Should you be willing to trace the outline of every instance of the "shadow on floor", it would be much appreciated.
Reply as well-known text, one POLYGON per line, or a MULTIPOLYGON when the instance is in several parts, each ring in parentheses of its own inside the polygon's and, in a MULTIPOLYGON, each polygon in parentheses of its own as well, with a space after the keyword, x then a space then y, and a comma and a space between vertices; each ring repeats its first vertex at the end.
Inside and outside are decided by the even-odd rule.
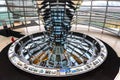
POLYGON ((7 37, 13 36, 14 37, 19 38, 25 36, 19 32, 11 30, 12 29, 3 29, 1 30, 0 31, 0 35, 7 37))
MULTIPOLYGON (((15 31, 12 30, 8 28, 9 29, 4 29, 0 30, 0 35, 7 37, 13 36, 17 38, 23 37, 24 35, 19 32, 15 31)), ((37 23, 33 21, 34 22, 28 23, 30 24, 22 25, 24 24, 17 26, 16 25, 13 29, 23 28, 26 27, 37 26, 38 24, 37 23)))

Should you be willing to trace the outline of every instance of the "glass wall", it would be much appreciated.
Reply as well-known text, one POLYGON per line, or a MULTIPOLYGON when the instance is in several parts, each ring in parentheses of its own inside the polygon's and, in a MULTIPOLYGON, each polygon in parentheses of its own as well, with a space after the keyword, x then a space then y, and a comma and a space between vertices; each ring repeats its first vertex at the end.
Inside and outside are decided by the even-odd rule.
POLYGON ((10 19, 11 19, 13 15, 9 12, 6 6, 6 4, 4 0, 0 0, 0 26, 2 26, 2 23, 5 22, 8 24, 13 23, 10 19))
MULTIPOLYGON (((77 10, 74 17, 72 24, 83 25, 87 25, 89 28, 94 27, 114 33, 118 35, 120 35, 120 1, 118 0, 83 0, 82 4, 81 5, 77 10)), ((14 22, 21 22, 27 23, 29 21, 35 20, 39 20, 38 7, 42 6, 40 5, 42 1, 43 0, 0 0, 0 26, 2 26, 2 21, 6 21, 8 25, 9 23, 11 27, 14 22)), ((75 1, 77 0, 72 0, 75 1)), ((79 27, 78 25, 77 27, 79 27)))
POLYGON ((13 23, 19 23, 20 25, 24 23, 25 24, 29 23, 29 22, 34 20, 38 20, 38 15, 37 10, 38 10, 36 6, 36 4, 34 0, 0 0, 0 26, 2 26, 2 23, 5 22, 12 27, 12 26, 16 24, 13 23))
POLYGON ((120 36, 120 1, 116 0, 83 0, 83 2, 79 9, 77 11, 76 19, 77 19, 75 23, 75 24, 79 24, 86 25, 89 27, 96 27, 101 29, 106 30, 110 32, 114 33, 118 35, 119 34, 120 36))

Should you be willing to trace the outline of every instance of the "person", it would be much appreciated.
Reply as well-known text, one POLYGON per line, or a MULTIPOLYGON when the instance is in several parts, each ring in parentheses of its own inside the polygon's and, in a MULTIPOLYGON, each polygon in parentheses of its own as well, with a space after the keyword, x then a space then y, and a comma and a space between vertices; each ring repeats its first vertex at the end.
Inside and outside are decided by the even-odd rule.
POLYGON ((6 22, 4 20, 2 23, 3 25, 3 29, 7 29, 8 28, 6 22))
POLYGON ((15 42, 15 41, 14 37, 11 37, 11 41, 14 42, 15 42))
POLYGON ((9 31, 7 25, 5 21, 2 22, 2 23, 4 31, 5 31, 6 36, 10 35, 9 34, 9 31))

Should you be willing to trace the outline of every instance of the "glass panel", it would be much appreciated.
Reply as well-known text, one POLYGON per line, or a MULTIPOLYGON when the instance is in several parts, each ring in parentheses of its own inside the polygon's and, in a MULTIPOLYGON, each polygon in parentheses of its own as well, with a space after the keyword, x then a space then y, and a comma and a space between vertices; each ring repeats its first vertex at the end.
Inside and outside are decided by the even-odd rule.
POLYGON ((108 7, 108 12, 114 12, 118 13, 119 12, 120 14, 120 7, 108 7))
POLYGON ((103 28, 104 24, 103 22, 93 21, 91 21, 90 26, 101 28, 103 28))
POLYGON ((101 13, 106 11, 106 7, 92 7, 92 11, 101 12, 101 13))
POLYGON ((91 1, 83 1, 81 5, 82 6, 91 6, 91 1))
POLYGON ((120 2, 118 1, 109 1, 108 4, 108 6, 120 6, 120 2))
POLYGON ((78 12, 77 10, 77 17, 74 19, 77 19, 77 24, 82 24, 85 25, 83 24, 88 25, 89 23, 90 13, 90 9, 92 8, 88 7, 85 7, 81 6, 79 10, 78 12))
POLYGON ((114 30, 118 32, 120 28, 120 21, 119 20, 111 19, 107 19, 106 22, 105 27, 110 29, 113 30, 114 30))
POLYGON ((93 1, 92 5, 95 6, 106 6, 107 5, 107 1, 93 1))

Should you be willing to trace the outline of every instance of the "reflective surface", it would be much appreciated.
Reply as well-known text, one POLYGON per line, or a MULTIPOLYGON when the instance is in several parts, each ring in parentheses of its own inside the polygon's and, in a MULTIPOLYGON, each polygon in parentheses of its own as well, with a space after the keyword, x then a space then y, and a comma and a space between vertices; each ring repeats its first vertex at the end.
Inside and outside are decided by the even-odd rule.
POLYGON ((53 49, 50 48, 49 41, 48 37, 45 32, 43 33, 37 33, 32 35, 26 36, 18 40, 14 43, 12 45, 9 50, 9 51, 8 55, 11 62, 17 67, 27 72, 38 75, 51 76, 59 76, 57 77, 64 76, 69 76, 73 75, 80 74, 87 72, 94 69, 103 63, 107 56, 107 52, 106 48, 102 42, 94 38, 88 36, 84 34, 72 32, 67 36, 67 39, 65 45, 61 47, 59 46, 53 46, 53 49), (63 52, 65 53, 62 53, 63 52))

